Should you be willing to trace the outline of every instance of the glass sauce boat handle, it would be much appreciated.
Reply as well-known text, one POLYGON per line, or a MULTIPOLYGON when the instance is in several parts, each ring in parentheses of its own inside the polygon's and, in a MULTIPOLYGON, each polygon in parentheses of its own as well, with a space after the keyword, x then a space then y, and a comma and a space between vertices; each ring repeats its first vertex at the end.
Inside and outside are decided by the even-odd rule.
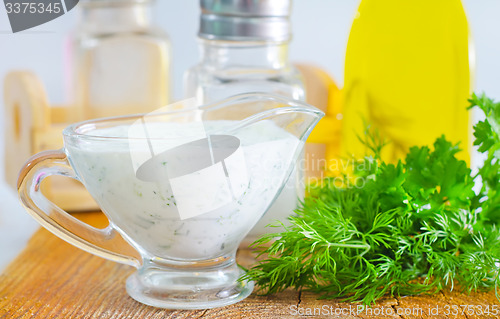
POLYGON ((142 263, 142 259, 137 251, 127 244, 118 232, 110 225, 102 229, 96 228, 85 223, 72 216, 47 199, 41 192, 41 183, 47 176, 58 175, 78 179, 73 169, 69 164, 66 154, 61 150, 57 151, 45 151, 32 156, 23 167, 20 172, 17 186, 19 196, 23 205, 32 216, 45 228, 60 238, 77 247, 98 256, 117 262, 133 266, 139 268, 142 263))

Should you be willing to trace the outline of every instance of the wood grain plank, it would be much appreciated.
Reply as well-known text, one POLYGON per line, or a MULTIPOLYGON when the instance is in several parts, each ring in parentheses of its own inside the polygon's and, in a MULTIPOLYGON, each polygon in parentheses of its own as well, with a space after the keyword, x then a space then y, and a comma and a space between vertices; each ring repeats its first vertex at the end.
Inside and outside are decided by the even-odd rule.
MULTIPOLYGON (((242 303, 218 309, 191 311, 182 311, 159 309, 143 305, 130 298, 125 291, 125 280, 136 269, 96 257, 80 250, 61 240, 44 229, 40 229, 30 240, 25 250, 7 268, 0 276, 0 318, 152 318, 220 318, 221 316, 229 318, 258 316, 262 318, 287 315, 287 306, 290 301, 296 302, 298 293, 290 290, 276 295, 263 297, 254 294, 242 303)), ((100 213, 81 214, 83 220, 97 227, 104 227, 107 223, 100 213)), ((243 252, 238 259, 240 263, 247 264, 253 260, 249 252, 243 252)))
MULTIPOLYGON (((290 289, 270 296, 261 296, 255 293, 240 303, 222 308, 192 311, 168 310, 150 307, 137 302, 128 296, 125 290, 125 280, 136 269, 105 260, 82 251, 64 242, 44 229, 40 229, 30 240, 26 248, 0 275, 0 318, 101 318, 105 319, 134 318, 156 319, 163 318, 333 318, 475 318, 499 318, 493 314, 480 314, 476 311, 470 314, 445 315, 445 307, 468 305, 480 306, 484 308, 500 304, 493 293, 475 293, 468 295, 453 291, 430 296, 418 296, 383 299, 373 307, 362 309, 360 303, 347 303, 336 300, 318 300, 315 294, 308 292, 298 292, 290 289), (422 308, 422 313, 408 313, 408 309, 422 308), (436 314, 430 314, 429 310, 438 306, 440 311, 436 314)), ((77 214, 86 222, 98 227, 103 227, 108 223, 101 213, 77 214)), ((247 250, 243 250, 238 253, 238 263, 248 266, 254 262, 253 254, 247 250)))

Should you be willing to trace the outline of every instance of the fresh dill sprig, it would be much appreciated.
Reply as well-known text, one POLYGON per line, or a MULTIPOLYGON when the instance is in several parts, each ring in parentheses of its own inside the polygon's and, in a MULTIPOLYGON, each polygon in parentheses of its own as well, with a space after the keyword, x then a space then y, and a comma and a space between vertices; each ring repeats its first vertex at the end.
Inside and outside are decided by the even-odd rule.
POLYGON ((366 139, 375 155, 363 158, 354 173, 365 178, 362 186, 345 181, 340 188, 338 182, 328 178, 310 189, 310 193, 283 232, 265 235, 253 244, 264 259, 250 269, 243 279, 254 280, 264 293, 275 293, 290 287, 315 291, 322 298, 340 298, 347 301, 361 301, 366 304, 371 304, 384 295, 409 295, 438 292, 443 289, 454 289, 457 285, 467 292, 479 290, 495 290, 500 301, 500 187, 500 103, 496 103, 484 96, 472 95, 471 107, 478 105, 487 117, 475 126, 475 143, 481 152, 486 153, 487 159, 474 177, 465 162, 455 158, 459 148, 446 140, 444 136, 437 139, 432 150, 428 147, 412 147, 405 160, 393 165, 379 161, 380 141, 376 135, 366 139), (474 182, 482 178, 483 186, 477 195, 473 190, 474 182))

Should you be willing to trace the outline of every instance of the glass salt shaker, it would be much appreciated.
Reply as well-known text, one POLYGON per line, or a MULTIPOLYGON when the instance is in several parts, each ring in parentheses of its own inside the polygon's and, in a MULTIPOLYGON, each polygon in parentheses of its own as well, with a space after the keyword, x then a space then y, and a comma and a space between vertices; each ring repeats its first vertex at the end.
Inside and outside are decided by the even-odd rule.
POLYGON ((151 17, 151 0, 87 0, 80 2, 81 17, 79 26, 74 36, 73 50, 76 104, 75 118, 79 120, 127 114, 150 112, 168 103, 170 92, 170 60, 171 54, 170 41, 165 33, 153 25, 151 17))
MULTIPOLYGON (((202 12, 200 17, 199 42, 201 57, 200 62, 185 73, 185 97, 195 97, 199 103, 209 103, 236 94, 248 92, 260 92, 273 93, 299 100, 305 100, 305 91, 300 72, 288 61, 288 47, 292 36, 290 18, 292 0, 265 0, 255 1, 233 0, 199 0, 202 12)), ((292 214, 304 192, 304 176, 299 164, 296 167, 276 201, 249 234, 242 245, 247 245, 263 234, 277 231, 277 228, 264 227, 278 219, 286 224, 288 216, 292 214)))

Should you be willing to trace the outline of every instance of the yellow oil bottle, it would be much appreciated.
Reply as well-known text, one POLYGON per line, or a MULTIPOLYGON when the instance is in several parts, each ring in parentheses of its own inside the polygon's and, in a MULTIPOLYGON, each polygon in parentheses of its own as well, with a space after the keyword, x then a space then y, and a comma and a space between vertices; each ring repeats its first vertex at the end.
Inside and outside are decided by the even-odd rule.
POLYGON ((470 163, 470 127, 467 103, 471 88, 472 51, 469 39, 469 28, 461 0, 362 0, 357 12, 350 32, 345 59, 345 76, 343 94, 344 104, 342 144, 342 155, 364 156, 368 151, 359 139, 364 137, 367 125, 377 130, 389 143, 383 150, 382 156, 385 161, 394 161, 405 156, 408 149, 414 145, 431 145, 438 136, 445 134, 446 138, 454 143, 460 142, 461 158, 470 163))

